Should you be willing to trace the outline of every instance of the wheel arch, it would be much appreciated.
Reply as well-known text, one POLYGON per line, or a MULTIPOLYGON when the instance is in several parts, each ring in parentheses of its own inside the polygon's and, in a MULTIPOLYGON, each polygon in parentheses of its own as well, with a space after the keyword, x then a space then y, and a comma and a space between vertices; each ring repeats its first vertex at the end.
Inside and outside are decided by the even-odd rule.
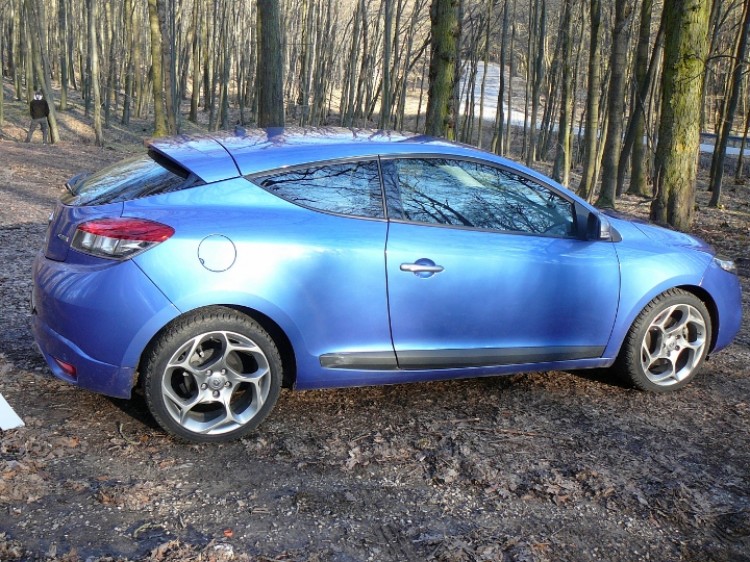
POLYGON ((297 376, 297 361, 293 346, 290 339, 282 328, 273 319, 259 311, 248 307, 237 305, 223 305, 227 308, 233 309, 242 314, 251 318, 260 324, 263 329, 270 335, 277 347, 282 360, 283 370, 282 388, 292 388, 296 382, 297 376))
POLYGON ((277 346, 282 361, 283 371, 282 387, 287 388, 292 388, 296 382, 297 376, 297 362, 293 347, 289 338, 285 332, 273 319, 259 311, 248 307, 232 304, 217 304, 203 306, 189 310, 173 318, 154 334, 143 348, 138 361, 138 366, 134 386, 141 384, 142 380, 141 374, 143 362, 157 341, 173 324, 190 315, 199 314, 203 311, 212 308, 223 308, 233 310, 257 322, 269 335, 277 346))
POLYGON ((719 317, 718 308, 710 293, 701 287, 693 285, 682 285, 674 288, 679 289, 692 294, 704 303, 710 315, 711 327, 711 340, 709 344, 709 353, 714 349, 719 333, 719 317))
POLYGON ((692 284, 680 284, 667 287, 644 299, 638 306, 633 309, 632 316, 629 322, 620 327, 621 336, 617 338, 617 343, 615 348, 608 348, 608 352, 607 357, 612 357, 615 362, 621 355, 626 337, 642 312, 652 301, 672 290, 681 290, 691 294, 700 300, 706 307, 709 313, 711 325, 711 341, 709 344, 709 352, 712 351, 717 340, 719 316, 718 311, 718 307, 708 291, 699 286, 692 284))

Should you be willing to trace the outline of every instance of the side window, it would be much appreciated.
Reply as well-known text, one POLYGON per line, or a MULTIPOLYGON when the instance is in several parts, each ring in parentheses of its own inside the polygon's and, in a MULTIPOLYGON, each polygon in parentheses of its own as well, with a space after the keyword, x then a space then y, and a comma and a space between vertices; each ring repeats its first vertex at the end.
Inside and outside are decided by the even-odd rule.
POLYGON ((403 210, 403 217, 409 221, 503 231, 556 236, 570 236, 575 234, 573 204, 552 190, 534 181, 510 171, 468 161, 437 158, 423 159, 400 159, 395 161, 403 210))
POLYGON ((357 162, 339 163, 294 170, 257 178, 252 180, 271 193, 298 205, 328 212, 359 217, 384 218, 383 200, 377 161, 357 162))

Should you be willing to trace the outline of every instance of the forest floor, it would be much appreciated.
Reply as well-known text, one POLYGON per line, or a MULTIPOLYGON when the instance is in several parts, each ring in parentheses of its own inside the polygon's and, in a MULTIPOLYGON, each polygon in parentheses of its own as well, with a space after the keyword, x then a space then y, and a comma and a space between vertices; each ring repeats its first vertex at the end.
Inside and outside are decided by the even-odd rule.
MULTIPOLYGON (((147 126, 106 129, 107 148, 96 148, 79 106, 60 115, 64 140, 56 145, 24 144, 25 105, 7 98, 0 147, 0 391, 27 425, 2 434, 0 444, 0 561, 363 561, 435 560, 440 561, 750 561, 750 188, 725 182, 723 208, 709 209, 702 174, 695 232, 738 261, 743 286, 744 327, 732 346, 710 358, 695 382, 676 394, 656 395, 634 391, 601 374, 543 373, 471 380, 329 391, 285 392, 268 420, 250 437, 225 445, 188 445, 170 438, 155 425, 139 396, 128 402, 88 393, 52 378, 33 342, 29 327, 30 267, 35 254, 42 245, 47 218, 67 178, 141 150, 147 126)), ((621 209, 644 217, 648 202, 625 197, 621 209)))

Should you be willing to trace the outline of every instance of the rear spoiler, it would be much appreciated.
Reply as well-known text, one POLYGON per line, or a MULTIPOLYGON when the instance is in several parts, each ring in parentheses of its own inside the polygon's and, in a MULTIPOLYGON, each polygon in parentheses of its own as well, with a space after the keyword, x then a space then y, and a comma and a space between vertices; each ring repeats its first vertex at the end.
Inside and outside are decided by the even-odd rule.
POLYGON ((193 137, 185 135, 175 137, 148 139, 144 143, 154 159, 167 160, 159 162, 185 178, 190 172, 208 184, 214 182, 241 176, 234 159, 220 143, 209 137, 193 137), (178 172, 184 169, 188 174, 178 172))

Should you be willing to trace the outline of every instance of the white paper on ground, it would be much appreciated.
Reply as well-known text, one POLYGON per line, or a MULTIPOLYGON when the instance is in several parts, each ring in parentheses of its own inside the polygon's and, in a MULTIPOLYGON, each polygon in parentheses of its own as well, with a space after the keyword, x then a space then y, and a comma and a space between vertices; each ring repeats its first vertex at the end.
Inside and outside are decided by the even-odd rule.
POLYGON ((24 422, 22 420, 16 413, 0 393, 0 429, 4 431, 24 426, 24 422))

